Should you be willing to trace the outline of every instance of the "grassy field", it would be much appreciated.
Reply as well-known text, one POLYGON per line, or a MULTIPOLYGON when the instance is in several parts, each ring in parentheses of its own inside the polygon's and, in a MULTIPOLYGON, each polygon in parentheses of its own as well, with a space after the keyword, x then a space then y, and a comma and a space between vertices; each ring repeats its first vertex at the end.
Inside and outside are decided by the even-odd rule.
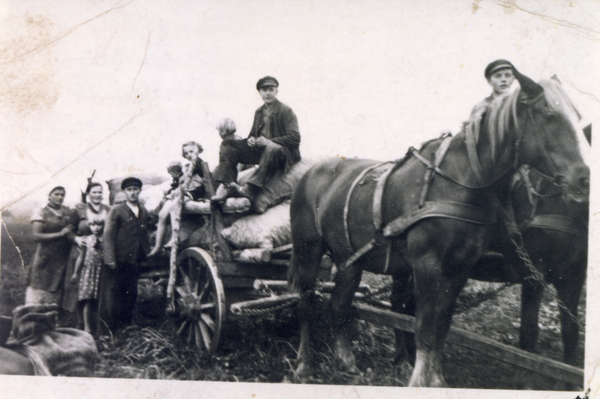
MULTIPOLYGON (((140 281, 139 309, 143 314, 141 325, 129 327, 113 336, 104 336, 97 341, 99 356, 95 373, 96 377, 287 383, 294 380, 293 371, 299 339, 297 322, 294 309, 290 308, 257 317, 230 316, 223 333, 220 347, 214 357, 185 345, 176 337, 174 323, 163 315, 164 298, 162 288, 140 281)), ((331 337, 325 332, 316 343, 319 366, 310 382, 316 384, 340 384, 390 386, 405 386, 408 376, 400 373, 394 365, 394 330, 358 320, 352 333, 354 349, 361 375, 343 373, 335 366, 331 337)), ((455 326, 475 332, 513 346, 518 346, 520 285, 501 289, 501 284, 470 282, 461 295, 453 322, 455 326)), ((500 362, 468 349, 446 345, 443 365, 447 382, 451 387, 472 388, 517 389, 524 387, 547 390, 560 389, 556 382, 517 367, 500 362)), ((14 307, 22 303, 26 284, 24 266, 30 261, 34 245, 29 235, 29 225, 20 223, 9 224, 12 240, 2 227, 2 265, 0 279, 0 315, 10 315, 14 307)), ((558 309, 550 294, 546 292, 540 315, 540 333, 538 353, 560 361, 562 354, 558 309)), ((367 275, 363 279, 372 285, 381 286, 390 280, 386 277, 367 275)), ((578 311, 581 319, 585 320, 585 291, 578 311)), ((579 352, 580 365, 583 365, 583 332, 579 352)))

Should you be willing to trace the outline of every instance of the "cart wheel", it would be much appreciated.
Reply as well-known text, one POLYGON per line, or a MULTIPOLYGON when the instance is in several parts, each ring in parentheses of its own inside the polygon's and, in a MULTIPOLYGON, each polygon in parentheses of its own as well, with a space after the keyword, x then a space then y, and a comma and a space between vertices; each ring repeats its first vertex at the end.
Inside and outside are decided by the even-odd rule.
POLYGON ((216 349, 219 342, 221 329, 226 317, 226 307, 225 294, 222 283, 211 257, 207 252, 199 248, 191 247, 182 251, 177 260, 177 273, 174 296, 176 311, 179 317, 177 329, 177 334, 190 344, 195 344, 198 348, 213 353, 216 349))

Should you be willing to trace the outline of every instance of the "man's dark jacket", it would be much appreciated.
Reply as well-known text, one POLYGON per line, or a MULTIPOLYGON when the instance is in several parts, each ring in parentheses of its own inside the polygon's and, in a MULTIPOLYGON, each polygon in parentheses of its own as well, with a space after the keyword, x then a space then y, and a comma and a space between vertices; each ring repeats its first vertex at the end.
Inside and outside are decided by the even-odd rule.
MULTIPOLYGON (((274 108, 271 117, 271 123, 270 130, 271 140, 285 148, 287 155, 287 160, 288 166, 297 162, 301 159, 299 148, 301 138, 299 131, 298 120, 292 109, 275 98, 274 108)), ((255 113, 253 125, 249 137, 259 137, 264 126, 264 114, 265 105, 262 105, 255 113)))
POLYGON ((124 263, 135 264, 144 259, 150 248, 148 234, 148 223, 149 215, 147 210, 139 203, 139 217, 137 217, 126 203, 116 205, 112 208, 107 217, 103 240, 104 244, 104 263, 124 263))

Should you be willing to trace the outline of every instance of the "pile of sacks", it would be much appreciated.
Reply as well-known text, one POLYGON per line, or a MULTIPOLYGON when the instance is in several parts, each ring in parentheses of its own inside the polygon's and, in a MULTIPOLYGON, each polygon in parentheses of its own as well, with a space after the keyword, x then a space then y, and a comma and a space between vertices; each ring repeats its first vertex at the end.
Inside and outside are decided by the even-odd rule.
MULTIPOLYGON (((222 231, 222 236, 237 249, 234 254, 237 259, 253 262, 267 262, 270 258, 270 252, 275 248, 291 243, 290 206, 290 199, 295 188, 302 177, 313 165, 317 163, 318 159, 304 158, 285 173, 281 173, 272 178, 252 201, 251 213, 238 219, 222 231)), ((253 168, 240 174, 239 182, 241 186, 251 175, 253 168)))

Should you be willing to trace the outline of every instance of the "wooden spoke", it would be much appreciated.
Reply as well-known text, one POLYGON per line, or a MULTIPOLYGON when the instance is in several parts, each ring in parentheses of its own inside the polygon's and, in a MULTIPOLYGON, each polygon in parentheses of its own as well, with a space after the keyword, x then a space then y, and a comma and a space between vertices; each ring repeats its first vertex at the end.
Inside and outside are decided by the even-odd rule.
POLYGON ((183 332, 183 331, 188 324, 188 321, 186 320, 184 320, 181 324, 176 333, 178 336, 182 334, 183 332))
POLYGON ((209 290, 208 290, 210 286, 210 280, 207 279, 200 292, 198 295, 198 299, 201 301, 202 301, 205 295, 209 290))
POLYGON ((181 321, 177 333, 190 344, 195 344, 199 349, 214 352, 218 345, 222 326, 225 321, 227 311, 224 288, 219 276, 219 272, 209 253, 199 248, 191 247, 182 251, 177 260, 177 277, 175 283, 175 295, 176 311, 174 315, 179 317, 181 321))
POLYGON ((183 284, 185 288, 186 288, 188 292, 193 293, 192 284, 193 286, 192 279, 191 281, 190 277, 182 268, 181 272, 183 279, 183 284))
POLYGON ((211 309, 209 310, 215 309, 217 305, 213 302, 214 303, 205 303, 200 306, 200 310, 204 310, 203 311, 207 310, 211 309))
POLYGON ((194 334, 195 334, 194 330, 194 326, 191 322, 190 324, 190 328, 188 330, 187 342, 190 344, 193 342, 194 338, 194 334))
POLYGON ((196 261, 195 263, 190 257, 188 260, 188 276, 191 280, 191 284, 190 288, 192 293, 197 294, 198 290, 198 281, 200 273, 199 266, 196 261))
POLYGON ((176 286, 175 289, 178 294, 183 297, 190 295, 190 294, 184 287, 180 286, 176 286))
POLYGON ((200 329, 203 339, 204 339, 204 343, 207 349, 210 350, 212 341, 209 330, 208 329, 205 324, 201 321, 199 321, 196 327, 200 329))
POLYGON ((195 336, 195 342, 196 346, 200 349, 209 349, 209 348, 206 344, 200 330, 197 325, 194 325, 193 328, 195 336))
POLYGON ((209 329, 214 332, 216 327, 215 323, 209 314, 205 313, 202 313, 200 317, 202 322, 204 322, 209 329))

